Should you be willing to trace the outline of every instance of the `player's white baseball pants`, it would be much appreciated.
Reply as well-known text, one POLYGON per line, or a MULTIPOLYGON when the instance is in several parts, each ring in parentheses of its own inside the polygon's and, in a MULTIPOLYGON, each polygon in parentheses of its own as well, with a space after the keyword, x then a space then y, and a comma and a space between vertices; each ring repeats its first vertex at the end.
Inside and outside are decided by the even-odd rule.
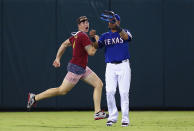
POLYGON ((109 116, 108 121, 117 121, 118 119, 118 110, 116 106, 115 97, 116 89, 118 84, 119 90, 121 103, 122 121, 120 122, 125 123, 129 123, 129 93, 131 78, 131 69, 129 64, 129 60, 125 60, 125 61, 119 64, 117 64, 107 63, 105 76, 106 86, 106 92, 108 108, 109 116))

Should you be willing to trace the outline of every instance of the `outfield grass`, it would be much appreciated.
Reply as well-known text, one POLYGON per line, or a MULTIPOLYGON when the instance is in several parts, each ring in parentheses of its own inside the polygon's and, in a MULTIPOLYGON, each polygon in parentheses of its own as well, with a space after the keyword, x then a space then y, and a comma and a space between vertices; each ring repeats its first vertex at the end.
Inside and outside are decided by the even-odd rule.
POLYGON ((119 116, 119 121, 112 127, 105 127, 106 120, 102 120, 94 121, 93 118, 93 112, 81 111, 83 112, 74 111, 70 112, 66 111, 64 112, 0 112, 0 131, 194 131, 194 111, 138 111, 134 111, 130 112, 131 125, 128 127, 121 127, 120 118, 121 120, 121 113, 119 116))

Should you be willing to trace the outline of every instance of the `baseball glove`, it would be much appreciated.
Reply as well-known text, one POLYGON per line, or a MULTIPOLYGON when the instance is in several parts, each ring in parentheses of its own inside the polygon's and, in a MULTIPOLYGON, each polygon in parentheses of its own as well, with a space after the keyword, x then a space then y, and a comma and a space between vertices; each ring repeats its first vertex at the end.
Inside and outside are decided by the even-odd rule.
POLYGON ((106 10, 102 13, 100 18, 105 21, 108 22, 115 23, 116 21, 115 17, 115 13, 112 11, 108 11, 106 10))

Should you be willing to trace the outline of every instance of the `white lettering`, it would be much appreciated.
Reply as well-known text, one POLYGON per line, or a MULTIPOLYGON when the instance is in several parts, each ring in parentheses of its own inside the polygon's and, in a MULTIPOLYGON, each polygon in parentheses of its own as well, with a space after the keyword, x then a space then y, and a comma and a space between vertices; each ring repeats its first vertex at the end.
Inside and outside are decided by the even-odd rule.
POLYGON ((108 45, 112 44, 110 43, 110 39, 107 39, 108 45))
POLYGON ((119 43, 119 38, 117 36, 116 41, 116 43, 119 43))
POLYGON ((105 39, 104 41, 105 45, 109 45, 114 44, 124 43, 124 40, 121 38, 118 37, 110 39, 105 39))
POLYGON ((104 41, 104 42, 106 46, 106 38, 104 41))
POLYGON ((120 43, 123 43, 123 39, 121 37, 120 39, 120 43))
POLYGON ((112 38, 112 44, 115 44, 115 38, 112 38))

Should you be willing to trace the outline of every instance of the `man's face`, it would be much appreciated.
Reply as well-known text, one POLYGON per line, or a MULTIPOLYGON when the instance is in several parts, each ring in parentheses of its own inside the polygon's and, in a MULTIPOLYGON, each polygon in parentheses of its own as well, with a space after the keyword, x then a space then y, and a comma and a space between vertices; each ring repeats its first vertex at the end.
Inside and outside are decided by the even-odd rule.
POLYGON ((84 32, 88 32, 89 30, 89 24, 88 20, 84 20, 86 21, 82 21, 79 25, 78 23, 79 30, 80 30, 84 32))
POLYGON ((109 22, 108 25, 109 29, 113 29, 113 31, 116 27, 116 25, 120 25, 120 21, 117 21, 114 23, 109 22))

